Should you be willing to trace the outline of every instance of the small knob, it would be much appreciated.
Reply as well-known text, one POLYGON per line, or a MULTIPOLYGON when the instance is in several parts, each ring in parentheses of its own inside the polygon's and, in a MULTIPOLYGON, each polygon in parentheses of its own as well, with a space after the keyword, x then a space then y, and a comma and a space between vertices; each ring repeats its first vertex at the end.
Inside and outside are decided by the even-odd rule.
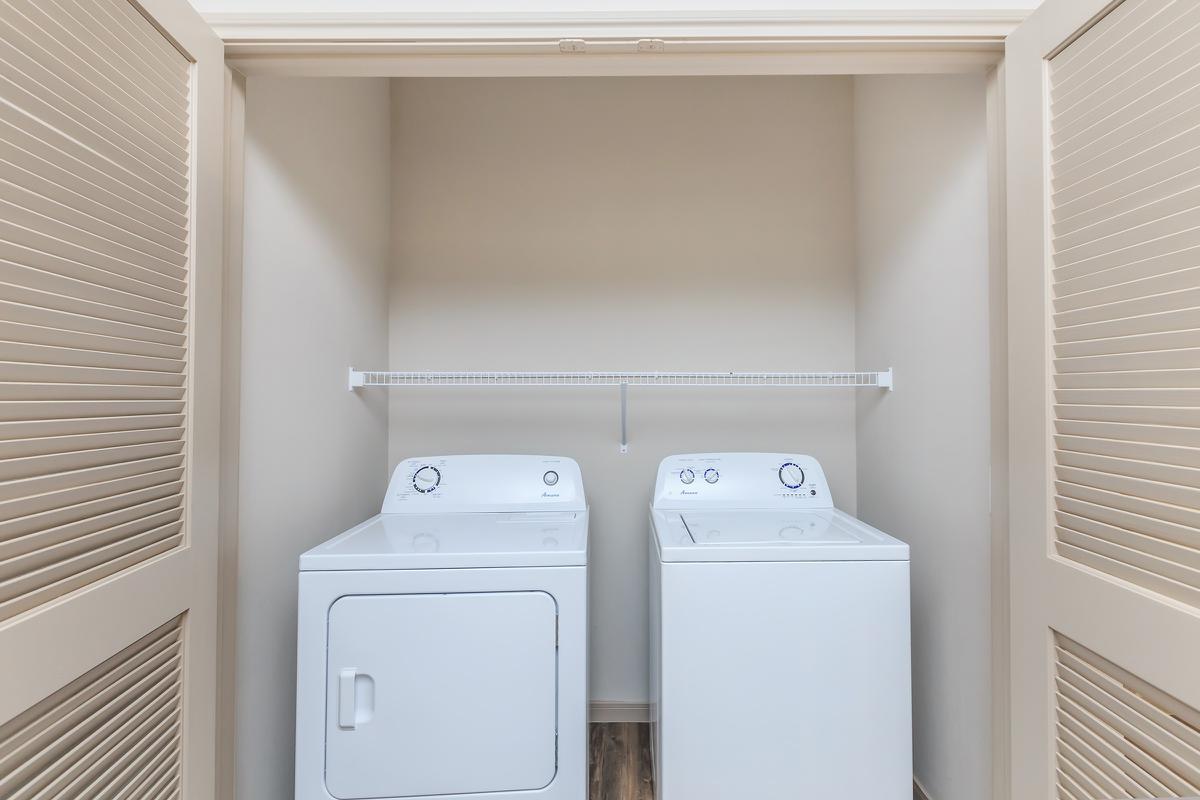
POLYGON ((414 474, 413 479, 414 488, 419 492, 424 493, 432 492, 440 483, 440 471, 430 465, 421 466, 414 474))
POLYGON ((798 489, 804 482, 805 476, 802 468, 793 462, 787 462, 780 467, 779 472, 779 479, 784 486, 790 489, 798 489))
POLYGON ((710 468, 704 472, 704 478, 707 483, 714 484, 719 480, 719 473, 716 469, 710 468))
POLYGON ((557 472, 549 469, 543 476, 544 483, 548 486, 555 486, 559 480, 559 476, 557 472))
POLYGON ((695 479, 695 475, 692 469, 682 469, 679 474, 680 481, 684 484, 691 484, 695 479))

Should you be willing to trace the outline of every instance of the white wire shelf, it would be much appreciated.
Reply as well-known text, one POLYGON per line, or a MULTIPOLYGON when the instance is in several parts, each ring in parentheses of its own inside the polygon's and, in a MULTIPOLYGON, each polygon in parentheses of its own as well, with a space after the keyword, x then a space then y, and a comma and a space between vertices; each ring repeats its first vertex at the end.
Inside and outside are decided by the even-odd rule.
POLYGON ((551 387, 619 387, 620 423, 620 453, 628 453, 628 390, 630 386, 678 387, 710 387, 877 388, 891 391, 894 387, 892 370, 869 372, 801 372, 779 373, 755 372, 578 372, 360 371, 350 367, 348 378, 348 389, 353 390, 363 387, 493 387, 508 386, 551 387))
POLYGON ((409 371, 361 371, 350 368, 349 373, 349 389, 376 386, 394 387, 409 386, 680 386, 715 387, 753 386, 758 387, 824 387, 843 388, 872 387, 891 390, 893 386, 893 370, 866 372, 799 372, 779 373, 757 372, 537 372, 409 371))

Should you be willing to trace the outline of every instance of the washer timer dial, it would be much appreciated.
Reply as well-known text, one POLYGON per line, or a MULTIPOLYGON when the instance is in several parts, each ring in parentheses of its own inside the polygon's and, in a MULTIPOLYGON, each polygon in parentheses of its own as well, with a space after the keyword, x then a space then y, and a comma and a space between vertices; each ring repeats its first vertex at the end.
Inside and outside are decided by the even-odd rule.
POLYGON ((419 468, 413 475, 413 485, 415 490, 421 493, 429 493, 434 491, 440 483, 441 474, 437 468, 429 465, 426 465, 419 468))
POLYGON ((679 476, 680 481, 684 484, 691 484, 695 479, 695 474, 693 470, 685 468, 680 471, 679 476))
POLYGON ((805 480, 804 470, 794 462, 786 462, 780 467, 778 472, 781 483, 788 489, 799 489, 803 484, 805 480))

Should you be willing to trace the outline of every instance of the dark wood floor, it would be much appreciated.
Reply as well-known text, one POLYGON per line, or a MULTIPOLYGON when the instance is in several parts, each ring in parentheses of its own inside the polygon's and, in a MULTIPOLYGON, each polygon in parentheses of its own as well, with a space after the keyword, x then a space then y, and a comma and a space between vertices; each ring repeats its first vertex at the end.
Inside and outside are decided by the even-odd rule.
MULTIPOLYGON (((589 730, 590 779, 589 800, 654 800, 649 725, 644 723, 591 723, 589 730)), ((929 800, 918 786, 914 783, 914 800, 929 800)))
POLYGON ((644 723, 593 723, 590 727, 589 758, 590 762, 590 800, 654 800, 652 777, 649 725, 644 723))

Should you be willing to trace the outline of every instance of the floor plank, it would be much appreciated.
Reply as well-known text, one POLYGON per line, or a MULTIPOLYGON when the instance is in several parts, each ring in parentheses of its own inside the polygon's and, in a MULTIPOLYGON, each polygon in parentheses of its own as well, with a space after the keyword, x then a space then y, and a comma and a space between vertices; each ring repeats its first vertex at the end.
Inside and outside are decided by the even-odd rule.
POLYGON ((589 733, 589 751, 590 769, 589 800, 654 800, 649 729, 646 723, 592 723, 589 733))
MULTIPOLYGON (((649 725, 644 723, 592 723, 589 727, 589 800, 654 800, 654 794, 649 725)), ((914 781, 914 800, 928 800, 928 798, 914 781)))

